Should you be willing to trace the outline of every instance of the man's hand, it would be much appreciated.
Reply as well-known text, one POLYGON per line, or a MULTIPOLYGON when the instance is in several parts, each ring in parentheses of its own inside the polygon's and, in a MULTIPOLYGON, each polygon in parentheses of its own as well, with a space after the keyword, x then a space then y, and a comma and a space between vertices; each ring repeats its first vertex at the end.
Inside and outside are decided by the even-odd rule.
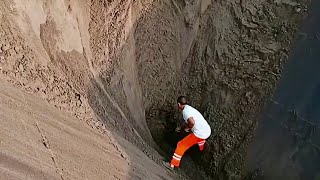
POLYGON ((184 128, 185 133, 186 132, 190 132, 190 128, 184 128))
POLYGON ((175 130, 176 132, 180 132, 181 128, 179 127, 178 126, 175 130))
POLYGON ((188 117, 186 124, 186 128, 192 129, 195 123, 194 119, 192 118, 194 117, 190 117, 189 119, 188 117))

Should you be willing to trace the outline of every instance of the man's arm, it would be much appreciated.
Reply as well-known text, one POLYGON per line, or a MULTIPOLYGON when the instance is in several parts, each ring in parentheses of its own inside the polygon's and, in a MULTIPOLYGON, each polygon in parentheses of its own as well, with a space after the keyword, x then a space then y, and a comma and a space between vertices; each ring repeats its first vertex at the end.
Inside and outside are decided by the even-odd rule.
POLYGON ((185 124, 185 129, 184 127, 185 131, 187 128, 187 130, 192 129, 195 123, 194 119, 192 118, 194 117, 189 117, 191 118, 188 118, 186 123, 185 124))
POLYGON ((179 132, 180 132, 180 130, 184 127, 185 121, 182 116, 181 119, 178 121, 176 121, 176 130, 174 131, 179 132))
POLYGON ((189 130, 192 129, 195 123, 194 119, 192 118, 194 117, 191 117, 187 119, 187 123, 186 121, 181 127, 177 127, 176 130, 176 132, 178 132, 182 129, 183 129, 187 132, 191 131, 189 130))

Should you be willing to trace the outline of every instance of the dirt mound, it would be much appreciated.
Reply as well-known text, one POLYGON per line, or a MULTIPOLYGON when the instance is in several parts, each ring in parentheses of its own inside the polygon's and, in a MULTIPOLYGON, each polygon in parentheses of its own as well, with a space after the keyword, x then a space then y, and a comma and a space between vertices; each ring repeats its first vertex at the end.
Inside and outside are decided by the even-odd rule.
MULTIPOLYGON (((246 173, 244 159, 247 147, 252 139, 256 124, 254 118, 261 108, 265 100, 272 92, 288 54, 290 42, 305 11, 304 2, 251 0, 247 2, 239 1, 150 0, 142 1, 125 0, 121 1, 94 1, 64 0, 48 1, 30 0, 26 2, 18 0, 3 0, 0 5, 0 77, 15 86, 41 98, 61 111, 80 120, 77 126, 84 122, 100 133, 113 134, 116 141, 123 142, 119 147, 124 146, 138 154, 127 154, 135 158, 141 152, 157 163, 161 163, 165 156, 170 156, 176 143, 181 137, 172 138, 175 125, 179 118, 175 108, 176 95, 184 94, 189 96, 192 103, 205 115, 212 127, 214 133, 208 142, 207 150, 201 155, 195 150, 190 157, 187 153, 185 166, 181 167, 193 178, 206 177, 201 170, 218 179, 240 178, 246 173), (122 138, 135 145, 140 151, 128 145, 122 138)), ((145 175, 142 166, 136 178, 145 175)), ((150 162, 151 171, 158 166, 150 162)), ((59 129, 67 136, 69 130, 59 129)), ((63 167, 59 167, 58 175, 63 173, 63 167)), ((72 175, 70 179, 86 178, 72 175)), ((95 149, 91 151, 101 152, 100 146, 95 149)), ((51 176, 56 176, 52 172, 44 171, 51 176)), ((28 169, 23 162, 16 162, 20 164, 28 169)), ((142 161, 137 162, 137 166, 141 166, 142 161)), ((39 117, 39 123, 45 120, 39 117)), ((44 145, 32 141, 38 146, 44 145)), ((132 172, 121 169, 120 172, 132 172)), ((4 156, 8 162, 9 155, 4 156)), ((97 166, 103 162, 97 161, 97 166)), ((102 139, 98 144, 103 145, 102 139)))
POLYGON ((107 132, 101 134, 75 118, 58 110, 51 105, 36 97, 16 89, 12 85, 0 80, 0 121, 2 125, 0 133, 0 179, 104 179, 175 179, 177 178, 162 167, 158 165, 150 159, 132 144, 121 137, 107 132))

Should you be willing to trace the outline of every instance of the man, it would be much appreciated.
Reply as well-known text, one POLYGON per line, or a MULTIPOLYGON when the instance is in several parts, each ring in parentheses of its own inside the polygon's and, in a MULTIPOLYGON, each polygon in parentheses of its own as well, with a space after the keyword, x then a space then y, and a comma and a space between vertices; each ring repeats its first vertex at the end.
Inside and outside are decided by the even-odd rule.
POLYGON ((174 169, 175 167, 179 167, 181 159, 186 150, 187 150, 192 146, 196 144, 198 144, 200 151, 203 151, 206 140, 211 134, 211 129, 209 125, 199 111, 192 107, 188 105, 187 99, 183 96, 179 96, 177 100, 179 110, 183 111, 182 112, 184 122, 184 126, 183 127, 179 127, 175 130, 178 132, 182 129, 183 129, 187 132, 192 131, 190 134, 180 141, 178 143, 175 151, 171 161, 170 163, 166 162, 164 162, 165 167, 169 168, 170 169, 174 169))

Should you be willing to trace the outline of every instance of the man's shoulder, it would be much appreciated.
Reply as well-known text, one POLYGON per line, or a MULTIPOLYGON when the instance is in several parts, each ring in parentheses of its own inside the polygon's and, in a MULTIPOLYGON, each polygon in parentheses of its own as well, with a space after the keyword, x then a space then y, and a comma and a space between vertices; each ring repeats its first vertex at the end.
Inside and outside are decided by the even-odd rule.
POLYGON ((182 113, 184 114, 182 115, 193 116, 198 116, 196 117, 202 116, 202 118, 204 118, 202 114, 195 108, 189 105, 187 105, 184 109, 182 113))
POLYGON ((195 109, 191 106, 190 105, 186 105, 182 112, 184 114, 188 114, 193 113, 195 109))
POLYGON ((186 105, 185 108, 188 109, 195 109, 190 105, 186 105))
POLYGON ((199 111, 197 109, 189 105, 186 105, 186 110, 189 111, 199 111))

